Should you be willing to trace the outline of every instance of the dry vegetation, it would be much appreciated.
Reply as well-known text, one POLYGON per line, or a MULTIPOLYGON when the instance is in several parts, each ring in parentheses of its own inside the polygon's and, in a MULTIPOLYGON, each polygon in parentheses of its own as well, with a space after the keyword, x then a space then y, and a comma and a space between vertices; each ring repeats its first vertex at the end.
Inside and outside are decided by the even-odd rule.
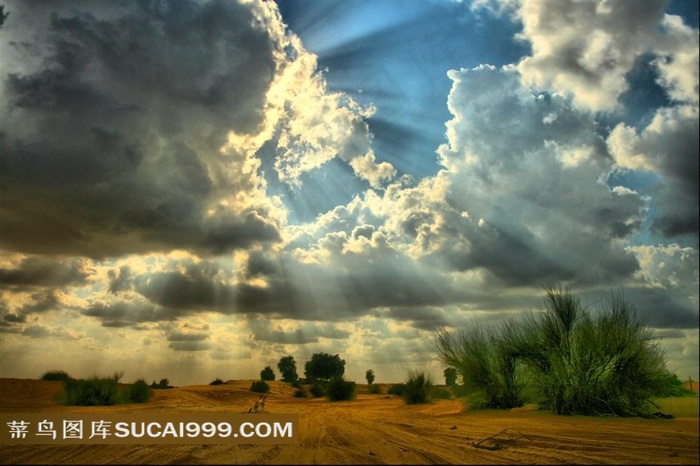
MULTIPOLYGON (((506 463, 567 464, 698 464, 698 397, 660 400, 664 409, 678 417, 672 420, 602 417, 558 416, 526 407, 507 411, 465 411, 462 400, 435 400, 429 404, 407 405, 401 397, 386 394, 389 386, 380 384, 383 395, 369 394, 367 385, 358 385, 355 400, 335 403, 323 398, 299 398, 294 396, 296 388, 275 380, 270 385, 265 411, 271 413, 300 414, 300 445, 138 445, 129 447, 89 445, 61 446, 0 446, 0 464, 310 464, 315 463, 338 464, 432 464, 437 463, 468 464, 502 464, 506 463)), ((60 405, 56 400, 62 389, 61 382, 11 379, 1 379, 0 384, 0 412, 221 412, 246 413, 260 396, 250 391, 251 381, 229 381, 220 385, 202 385, 155 391, 151 400, 143 404, 126 404, 103 407, 69 407, 60 405)))

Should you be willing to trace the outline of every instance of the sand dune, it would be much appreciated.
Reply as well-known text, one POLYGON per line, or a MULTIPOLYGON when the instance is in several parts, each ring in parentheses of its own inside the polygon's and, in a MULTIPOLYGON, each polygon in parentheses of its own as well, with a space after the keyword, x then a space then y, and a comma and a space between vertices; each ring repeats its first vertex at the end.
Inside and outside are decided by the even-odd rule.
MULTIPOLYGON (((539 464, 571 463, 586 464, 698 464, 698 417, 671 420, 565 417, 527 409, 509 411, 466 411, 460 400, 439 400, 427 405, 406 406, 400 398, 389 395, 369 395, 364 386, 354 401, 331 403, 324 399, 302 399, 293 397, 295 389, 281 382, 272 382, 266 408, 269 413, 300 414, 300 443, 296 445, 138 445, 125 447, 116 445, 28 446, 0 446, 0 464, 107 464, 112 463, 145 464, 330 464, 433 464, 437 463, 474 464, 534 463, 539 464), (505 429, 509 431, 481 444, 495 449, 476 448, 472 445, 505 429)), ((81 408, 60 406, 55 400, 61 389, 60 383, 31 380, 1 379, 0 384, 0 412, 221 412, 246 413, 258 398, 258 394, 249 391, 251 381, 232 381, 216 386, 192 386, 157 391, 147 404, 81 408)))

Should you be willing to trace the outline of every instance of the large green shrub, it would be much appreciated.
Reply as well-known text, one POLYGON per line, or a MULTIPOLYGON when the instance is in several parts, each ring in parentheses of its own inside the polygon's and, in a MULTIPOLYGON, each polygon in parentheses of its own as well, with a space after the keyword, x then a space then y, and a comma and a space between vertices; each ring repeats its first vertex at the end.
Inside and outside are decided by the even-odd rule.
POLYGON ((593 312, 582 305, 579 298, 567 290, 548 287, 543 312, 530 316, 523 322, 507 321, 504 325, 483 330, 477 327, 453 335, 443 330, 436 337, 437 356, 444 364, 456 368, 462 377, 471 407, 510 408, 531 401, 558 414, 597 414, 642 415, 651 407, 650 399, 670 384, 664 358, 650 330, 636 319, 633 309, 620 297, 613 296, 606 306, 593 312))
POLYGON ((475 327, 461 331, 454 335, 444 331, 438 334, 436 341, 439 356, 443 363, 457 369, 461 374, 469 403, 472 408, 497 408, 508 409, 520 406, 524 403, 523 394, 523 381, 518 367, 519 335, 516 327, 509 322, 498 327, 485 329, 475 327))

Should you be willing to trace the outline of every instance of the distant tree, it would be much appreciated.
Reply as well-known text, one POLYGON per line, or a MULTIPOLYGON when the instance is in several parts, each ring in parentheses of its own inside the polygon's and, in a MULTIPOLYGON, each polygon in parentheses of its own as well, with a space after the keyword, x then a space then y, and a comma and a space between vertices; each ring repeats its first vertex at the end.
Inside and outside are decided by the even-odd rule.
POLYGON ((305 367, 305 375, 307 379, 312 380, 316 379, 327 381, 337 377, 342 377, 344 374, 345 361, 341 359, 338 354, 332 355, 323 352, 313 354, 311 360, 306 362, 305 367))
POLYGON ((366 379, 368 383, 368 385, 372 385, 375 379, 374 371, 372 369, 368 369, 366 373, 366 379))
POLYGON ((298 381, 298 377, 296 368, 296 364, 293 356, 288 356, 281 358, 277 365, 281 375, 283 381, 289 383, 293 383, 298 381))
POLYGON ((261 380, 266 381, 273 381, 275 380, 275 376, 274 372, 270 366, 266 366, 261 372, 260 374, 261 380))
POLYGON ((457 371, 455 368, 450 367, 446 369, 445 368, 444 373, 446 384, 448 387, 452 387, 456 386, 457 374, 458 376, 457 371))

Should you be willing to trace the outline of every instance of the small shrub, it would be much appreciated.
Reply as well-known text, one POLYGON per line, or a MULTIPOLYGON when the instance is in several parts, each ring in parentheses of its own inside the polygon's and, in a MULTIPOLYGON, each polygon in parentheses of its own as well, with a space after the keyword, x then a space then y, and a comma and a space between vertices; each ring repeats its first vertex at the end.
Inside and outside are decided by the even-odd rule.
POLYGON ((382 394, 380 386, 375 384, 371 384, 373 385, 369 385, 368 390, 370 394, 382 394))
POLYGON ((310 391, 313 397, 317 398, 318 397, 322 397, 326 395, 326 390, 322 385, 318 384, 314 384, 311 388, 310 391))
POLYGON ((44 374, 41 378, 41 380, 52 381, 59 381, 66 382, 72 379, 67 373, 63 371, 58 370, 56 371, 49 371, 44 374))
POLYGON ((298 398, 307 398, 308 396, 308 394, 306 390, 302 388, 298 388, 300 389, 296 390, 294 396, 298 398))
POLYGON ((210 385, 214 385, 212 386, 219 385, 224 384, 224 383, 221 379, 217 378, 214 381, 210 382, 209 386, 210 385))
POLYGON ((452 398, 452 394, 448 389, 442 388, 434 387, 432 391, 431 395, 433 399, 450 399, 452 398))
POLYGON ((430 402, 430 395, 432 387, 432 382, 430 377, 421 372, 411 372, 403 390, 403 396, 407 404, 418 404, 430 402))
POLYGON ((262 380, 258 380, 260 381, 254 381, 251 385, 251 391, 259 393, 265 393, 269 392, 270 388, 268 384, 264 381, 262 380))
POLYGON ((128 387, 126 394, 126 398, 127 402, 138 403, 143 403, 147 402, 150 398, 152 393, 150 388, 143 379, 139 379, 133 384, 128 387))
POLYGON ((405 387, 405 384, 396 384, 394 385, 393 385, 389 388, 387 393, 392 395, 403 396, 404 391, 405 387))
POLYGON ((354 398, 356 386, 355 382, 350 381, 346 381, 341 377, 336 377, 331 380, 327 388, 327 395, 330 401, 339 401, 350 400, 354 398))

